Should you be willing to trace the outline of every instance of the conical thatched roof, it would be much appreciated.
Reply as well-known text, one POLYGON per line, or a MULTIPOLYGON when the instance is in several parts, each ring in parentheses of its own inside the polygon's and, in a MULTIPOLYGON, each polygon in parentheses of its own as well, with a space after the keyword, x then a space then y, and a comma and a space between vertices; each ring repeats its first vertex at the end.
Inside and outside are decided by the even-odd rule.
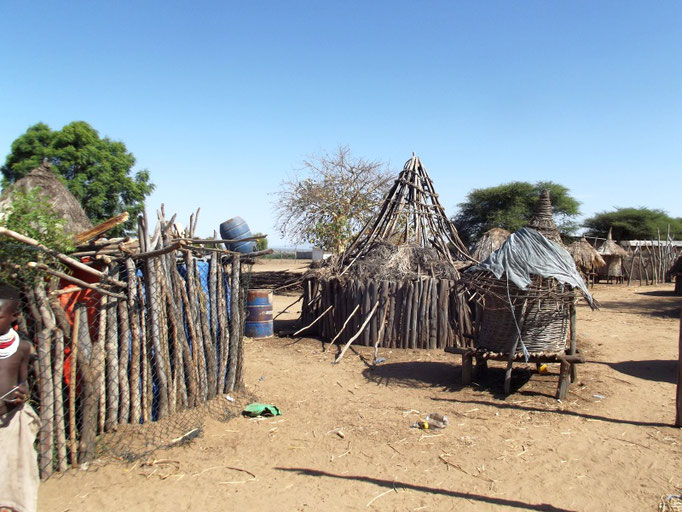
POLYGON ((500 247, 507 239, 510 235, 510 232, 501 228, 495 227, 484 233, 474 246, 472 251, 472 255, 476 260, 481 261, 485 260, 489 255, 500 247))
POLYGON ((59 179, 55 172, 51 170, 49 163, 43 161, 43 164, 29 172, 26 176, 18 180, 12 185, 4 190, 0 196, 0 212, 5 210, 11 204, 13 191, 18 189, 27 192, 38 187, 46 197, 57 214, 66 220, 65 231, 69 233, 76 234, 93 227, 79 202, 59 179))
POLYGON ((454 266, 464 266, 473 261, 461 240, 454 225, 447 216, 438 199, 438 195, 434 189, 433 183, 419 157, 413 154, 404 166, 387 195, 378 215, 374 221, 367 224, 350 245, 342 256, 341 261, 346 268, 369 253, 375 244, 388 243, 396 246, 405 245, 417 249, 434 249, 444 260, 449 262, 454 266))
POLYGON ((591 273, 607 264, 597 250, 587 241, 584 236, 580 240, 572 243, 566 248, 571 255, 576 263, 576 265, 583 273, 591 273))
POLYGON ((543 189, 541 193, 534 213, 527 226, 538 231, 547 238, 560 244, 562 243, 560 235, 553 218, 553 209, 550 197, 550 191, 547 189, 543 189))
POLYGON ((603 256, 618 256, 623 257, 627 256, 627 252, 615 242, 613 241, 612 236, 612 230, 610 227, 606 240, 597 251, 603 256))

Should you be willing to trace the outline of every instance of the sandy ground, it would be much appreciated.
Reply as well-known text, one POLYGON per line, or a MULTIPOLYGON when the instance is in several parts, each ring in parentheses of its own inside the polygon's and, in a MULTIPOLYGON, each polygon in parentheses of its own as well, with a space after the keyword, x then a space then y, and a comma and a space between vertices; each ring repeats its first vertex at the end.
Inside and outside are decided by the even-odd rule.
MULTIPOLYGON (((340 364, 332 365, 336 349, 325 351, 322 343, 314 339, 281 337, 246 341, 245 393, 237 396, 239 406, 253 398, 280 406, 283 416, 257 420, 238 417, 226 422, 207 417, 201 436, 186 445, 156 452, 153 456, 133 464, 114 462, 90 471, 76 471, 48 480, 39 490, 40 511, 85 511, 252 510, 275 511, 324 510, 448 510, 637 511, 656 510, 662 495, 682 493, 682 430, 673 428, 680 299, 672 295, 672 286, 634 287, 596 285, 593 292, 602 305, 600 312, 579 308, 579 346, 587 359, 563 404, 554 398, 558 368, 552 366, 548 375, 538 375, 531 366, 519 365, 513 376, 513 394, 502 396, 503 365, 494 363, 486 379, 467 389, 459 385, 459 358, 439 351, 381 350, 380 355, 388 360, 374 369, 369 366, 372 349, 360 347, 348 352, 340 364), (443 430, 418 430, 409 426, 432 411, 448 415, 451 424, 443 430)), ((279 261, 255 266, 254 271, 298 271, 304 267, 300 262, 279 261)), ((287 332, 298 313, 300 303, 278 319, 276 328, 287 332)), ((276 295, 274 310, 278 311, 296 299, 295 295, 276 295)))

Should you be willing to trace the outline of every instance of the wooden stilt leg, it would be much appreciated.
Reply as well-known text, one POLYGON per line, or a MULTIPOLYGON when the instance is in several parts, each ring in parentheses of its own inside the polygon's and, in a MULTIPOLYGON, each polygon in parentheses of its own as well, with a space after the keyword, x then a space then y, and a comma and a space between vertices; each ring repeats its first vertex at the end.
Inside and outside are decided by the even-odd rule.
MULTIPOLYGON (((577 324, 576 317, 576 309, 574 304, 571 308, 570 317, 570 341, 569 354, 574 356, 577 352, 577 333, 576 328, 577 324)), ((575 382, 577 379, 577 364, 570 364, 570 382, 575 382)))
POLYGON ((556 398, 564 400, 567 394, 570 381, 570 366, 575 366, 565 361, 561 361, 560 370, 559 382, 557 390, 556 398))
POLYGON ((473 367, 472 364, 473 357, 471 353, 462 354, 462 385, 470 385, 472 381, 472 371, 473 367))
POLYGON ((487 372, 488 368, 487 363, 487 359, 484 358, 479 356, 476 356, 476 376, 479 377, 483 377, 487 372))
POLYGON ((504 391, 505 395, 510 395, 512 368, 513 362, 510 360, 508 363, 505 375, 504 387, 504 391))

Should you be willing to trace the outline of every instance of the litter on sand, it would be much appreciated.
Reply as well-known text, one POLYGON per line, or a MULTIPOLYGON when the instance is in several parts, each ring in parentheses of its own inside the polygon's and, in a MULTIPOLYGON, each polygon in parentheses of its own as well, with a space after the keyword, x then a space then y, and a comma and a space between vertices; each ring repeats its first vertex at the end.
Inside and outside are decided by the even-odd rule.
POLYGON ((276 406, 269 404, 264 404, 255 402, 250 404, 245 407, 242 413, 245 416, 251 417, 266 416, 277 416, 283 414, 276 406))

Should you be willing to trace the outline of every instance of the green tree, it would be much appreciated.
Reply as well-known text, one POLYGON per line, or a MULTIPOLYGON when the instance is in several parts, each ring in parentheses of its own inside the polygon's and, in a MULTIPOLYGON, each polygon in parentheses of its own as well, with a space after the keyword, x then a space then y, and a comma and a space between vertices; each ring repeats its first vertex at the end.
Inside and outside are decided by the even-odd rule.
POLYGON ((375 213, 394 178, 380 161, 371 161, 351 156, 349 147, 339 146, 334 154, 327 153, 308 157, 303 163, 302 170, 304 176, 282 181, 275 208, 278 215, 278 225, 283 235, 297 243, 309 243, 322 249, 336 251, 341 251, 347 242, 375 213))
POLYGON ((682 218, 672 218, 664 211, 659 209, 637 208, 618 208, 614 211, 599 213, 585 220, 584 225, 588 230, 586 235, 590 236, 605 237, 611 227, 614 240, 653 239, 657 238, 659 229, 662 237, 665 237, 669 226, 671 235, 678 239, 682 236, 682 218))
POLYGON ((458 204, 459 211, 452 219, 456 226, 460 236, 465 244, 471 244, 484 233, 495 226, 513 232, 526 225, 532 216, 540 193, 545 188, 550 190, 555 222, 561 233, 570 234, 576 231, 578 226, 574 219, 579 213, 579 202, 570 195, 567 187, 551 182, 542 182, 532 183, 516 181, 488 188, 475 189, 468 194, 465 202, 458 204))
MULTIPOLYGON (((254 251, 262 251, 267 249, 268 247, 268 242, 267 238, 259 238, 256 242, 254 251)), ((262 233, 258 232, 253 235, 254 237, 257 236, 266 236, 262 233)))
POLYGON ((32 126, 12 143, 11 151, 1 169, 3 176, 3 186, 13 183, 24 176, 45 158, 60 175, 69 189, 80 202, 91 221, 96 224, 125 211, 129 212, 131 218, 125 228, 132 229, 137 215, 143 211, 145 198, 153 191, 154 186, 149 180, 149 171, 141 170, 130 176, 136 160, 123 143, 100 137, 97 131, 84 121, 75 121, 54 132, 42 122, 32 126))
MULTIPOLYGON (((9 229, 37 240, 48 248, 61 252, 73 252, 73 236, 65 231, 66 220, 55 213, 49 201, 39 189, 33 189, 27 192, 18 188, 13 193, 11 202, 0 214, 0 225, 9 229)), ((27 265, 28 261, 49 262, 54 264, 53 258, 33 247, 7 239, 0 241, 0 280, 18 287, 32 283, 38 274, 28 269, 27 265)))

